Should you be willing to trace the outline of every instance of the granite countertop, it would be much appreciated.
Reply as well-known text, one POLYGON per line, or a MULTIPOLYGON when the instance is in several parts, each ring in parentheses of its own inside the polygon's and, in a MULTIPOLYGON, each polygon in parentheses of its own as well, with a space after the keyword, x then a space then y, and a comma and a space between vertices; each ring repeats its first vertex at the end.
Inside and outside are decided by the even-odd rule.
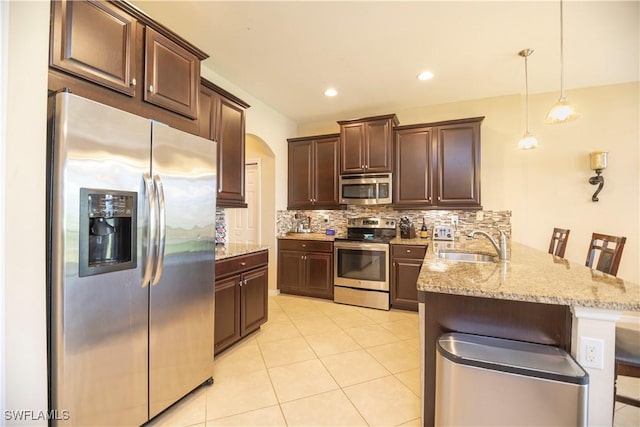
POLYGON ((267 250, 270 247, 266 245, 251 244, 249 243, 227 243, 223 245, 216 245, 215 250, 215 260, 219 260, 236 256, 267 250))
POLYGON ((327 235, 324 233, 287 233, 285 234, 281 234, 276 237, 279 239, 284 239, 307 240, 330 241, 333 242, 336 237, 346 237, 341 235, 327 235))
MULTIPOLYGON (((640 286, 586 267, 521 244, 510 242, 510 260, 493 263, 475 263, 447 260, 436 257, 436 253, 444 242, 429 244, 417 283, 418 291, 434 292, 511 300, 618 310, 640 311, 640 286)), ((495 255, 496 251, 486 238, 480 238, 448 242, 447 249, 465 252, 480 252, 495 255)))
POLYGON ((392 244, 417 245, 427 246, 433 241, 429 238, 422 238, 418 237, 412 238, 404 238, 396 237, 389 242, 392 244))

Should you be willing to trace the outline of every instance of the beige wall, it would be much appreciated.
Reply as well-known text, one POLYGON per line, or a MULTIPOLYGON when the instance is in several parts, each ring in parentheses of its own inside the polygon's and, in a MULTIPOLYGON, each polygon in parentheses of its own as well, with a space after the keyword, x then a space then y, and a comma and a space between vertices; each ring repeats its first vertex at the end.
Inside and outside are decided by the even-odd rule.
MULTIPOLYGON (((46 101, 48 52, 49 2, 21 2, 11 1, 9 7, 7 90, 6 169, 1 171, 6 181, 5 208, 1 216, 4 223, 6 243, 4 250, 6 255, 4 275, 5 293, 0 313, 4 318, 5 329, 1 331, 5 339, 4 368, 6 374, 0 386, 6 394, 5 410, 47 410, 45 259, 45 182, 46 160, 46 101)), ((29 420, 21 422, 6 420, 7 425, 47 425, 46 421, 29 420)))
MULTIPOLYGON (((576 104, 582 114, 581 120, 560 125, 546 125, 543 121, 549 108, 557 99, 559 93, 530 94, 530 130, 537 136, 541 146, 538 150, 522 151, 515 149, 516 142, 524 131, 524 97, 516 95, 396 111, 401 124, 420 123, 485 115, 482 127, 482 204, 488 210, 512 210, 512 228, 514 240, 542 250, 547 250, 552 227, 571 228, 571 236, 565 256, 572 261, 584 263, 591 232, 626 236, 627 240, 618 276, 636 283, 640 280, 639 265, 640 218, 639 135, 639 83, 632 83, 567 91, 568 99, 576 104), (604 171, 605 185, 596 204, 590 200, 596 187, 588 184, 588 178, 594 174, 589 168, 588 152, 596 150, 609 151, 609 168, 604 171)), ((334 121, 299 125, 299 136, 335 132, 340 129, 334 121)))

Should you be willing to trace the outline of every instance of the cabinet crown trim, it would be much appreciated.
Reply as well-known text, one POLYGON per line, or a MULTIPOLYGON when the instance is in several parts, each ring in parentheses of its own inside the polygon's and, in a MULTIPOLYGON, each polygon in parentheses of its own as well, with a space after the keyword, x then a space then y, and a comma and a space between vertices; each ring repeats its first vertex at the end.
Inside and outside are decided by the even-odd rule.
POLYGON ((335 133, 331 134, 317 135, 289 138, 286 140, 290 143, 295 142, 306 141, 323 139, 328 138, 338 138, 340 137, 340 133, 335 133))
POLYGON ((374 116, 356 119, 342 120, 336 122, 340 125, 346 125, 354 123, 373 121, 382 120, 392 120, 395 126, 399 125, 399 121, 395 113, 391 114, 374 116))
POLYGON ((152 18, 136 6, 124 0, 110 0, 110 2, 133 16, 143 24, 151 27, 159 33, 175 42, 179 44, 188 51, 198 57, 201 61, 208 58, 209 55, 157 21, 152 18))
POLYGON ((485 116, 479 116, 481 117, 463 118, 465 119, 448 120, 436 122, 423 123, 417 124, 411 124, 394 127, 394 131, 398 131, 411 129, 431 127, 436 127, 446 125, 452 125, 468 123, 480 123, 484 120, 485 116))
POLYGON ((245 108, 249 108, 251 106, 241 99, 222 88, 202 77, 201 78, 201 85, 202 85, 227 98, 231 100, 245 108))

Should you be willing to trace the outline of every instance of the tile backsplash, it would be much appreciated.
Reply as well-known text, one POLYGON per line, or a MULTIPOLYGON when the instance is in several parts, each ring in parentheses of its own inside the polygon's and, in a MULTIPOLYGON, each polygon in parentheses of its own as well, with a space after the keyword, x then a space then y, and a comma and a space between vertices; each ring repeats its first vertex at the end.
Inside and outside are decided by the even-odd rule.
POLYGON ((389 206, 383 207, 378 206, 370 207, 348 206, 346 210, 279 210, 277 216, 277 234, 284 234, 293 230, 296 223, 295 214, 300 214, 311 219, 311 231, 315 233, 324 233, 327 228, 335 229, 337 235, 346 234, 347 218, 374 216, 398 220, 404 216, 408 217, 415 226, 417 232, 420 229, 424 217, 430 234, 434 225, 451 225, 453 217, 458 216, 456 238, 467 234, 473 230, 479 229, 492 233, 501 230, 509 237, 511 236, 511 211, 491 211, 487 210, 479 211, 455 210, 395 210, 389 206))
POLYGON ((227 243, 227 234, 225 216, 225 212, 223 208, 216 208, 216 216, 215 221, 216 235, 215 240, 216 244, 223 244, 227 243))

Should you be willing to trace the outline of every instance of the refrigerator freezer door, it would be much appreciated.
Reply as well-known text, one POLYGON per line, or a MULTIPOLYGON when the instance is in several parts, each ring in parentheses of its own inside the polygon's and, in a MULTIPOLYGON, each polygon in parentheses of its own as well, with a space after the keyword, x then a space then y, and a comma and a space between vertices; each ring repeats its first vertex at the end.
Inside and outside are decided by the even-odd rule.
MULTIPOLYGON (((55 107, 50 114, 50 152, 52 157, 48 197, 49 257, 48 290, 50 297, 50 395, 51 409, 68 411, 70 419, 60 424, 85 425, 140 425, 147 420, 148 345, 147 334, 148 289, 142 286, 144 260, 142 246, 145 206, 142 175, 149 170, 149 121, 139 117, 66 93, 55 95, 55 107), (81 202, 87 212, 86 200, 80 200, 81 188, 100 189, 137 195, 137 233, 133 268, 81 277, 79 273, 80 252, 89 231, 80 228, 81 202)), ((104 225, 105 234, 117 231, 112 225, 104 225)))
POLYGON ((150 289, 149 334, 149 385, 150 417, 153 417, 198 386, 213 376, 214 292, 214 278, 216 174, 216 145, 211 141, 178 131, 158 123, 152 123, 152 171, 159 202, 158 255, 165 255, 156 261, 150 289))

